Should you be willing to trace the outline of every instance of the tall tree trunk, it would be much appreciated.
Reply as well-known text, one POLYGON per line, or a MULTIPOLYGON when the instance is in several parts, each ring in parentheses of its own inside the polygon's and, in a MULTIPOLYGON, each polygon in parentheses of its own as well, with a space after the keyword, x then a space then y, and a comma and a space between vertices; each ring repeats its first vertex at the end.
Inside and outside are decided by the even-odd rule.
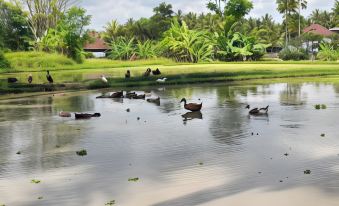
POLYGON ((285 0, 285 7, 286 5, 285 10, 285 47, 289 46, 288 45, 288 0, 285 0))
POLYGON ((301 0, 298 1, 298 5, 299 9, 298 7, 299 11, 299 23, 298 21, 299 27, 299 38, 301 35, 301 0))

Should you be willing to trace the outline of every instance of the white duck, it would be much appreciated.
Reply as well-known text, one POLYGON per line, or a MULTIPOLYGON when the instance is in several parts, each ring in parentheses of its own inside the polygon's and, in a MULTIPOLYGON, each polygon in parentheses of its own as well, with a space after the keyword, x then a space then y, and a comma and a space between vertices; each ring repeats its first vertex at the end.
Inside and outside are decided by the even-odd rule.
POLYGON ((101 75, 101 80, 105 83, 109 82, 108 81, 104 75, 101 75))
POLYGON ((162 78, 164 79, 157 79, 156 82, 161 83, 162 83, 166 82, 167 78, 162 78))

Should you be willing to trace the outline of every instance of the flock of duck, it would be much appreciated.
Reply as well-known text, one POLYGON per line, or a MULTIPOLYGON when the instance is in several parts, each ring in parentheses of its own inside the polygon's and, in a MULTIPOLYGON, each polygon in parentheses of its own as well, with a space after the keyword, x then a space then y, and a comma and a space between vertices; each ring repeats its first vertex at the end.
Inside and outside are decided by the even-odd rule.
MULTIPOLYGON (((96 99, 122 99, 120 98, 137 99, 146 100, 147 102, 156 104, 156 105, 160 106, 160 97, 152 98, 145 98, 151 96, 151 93, 148 93, 144 92, 143 94, 139 94, 135 92, 123 91, 117 91, 119 92, 114 92, 107 95, 106 94, 102 95, 96 97, 96 99)), ((187 102, 186 98, 182 98, 180 102, 180 103, 184 103, 184 108, 189 111, 194 112, 200 112, 202 109, 203 103, 187 103, 187 102)), ((247 105, 245 109, 249 109, 249 115, 266 115, 268 114, 269 106, 262 108, 253 108, 252 110, 250 105, 247 105)), ((75 113, 75 118, 78 119, 88 119, 94 117, 99 117, 102 115, 99 113, 90 114, 86 113, 75 113)), ((60 112, 59 115, 61 117, 71 117, 71 113, 69 112, 60 112)))

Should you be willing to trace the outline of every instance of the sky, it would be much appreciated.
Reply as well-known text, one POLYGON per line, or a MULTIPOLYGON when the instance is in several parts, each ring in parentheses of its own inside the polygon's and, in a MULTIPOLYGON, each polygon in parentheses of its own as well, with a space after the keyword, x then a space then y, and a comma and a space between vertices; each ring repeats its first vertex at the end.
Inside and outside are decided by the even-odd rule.
MULTIPOLYGON (((142 17, 150 17, 153 13, 153 8, 157 6, 162 2, 171 3, 175 12, 180 8, 185 14, 191 11, 196 13, 207 12, 206 4, 209 0, 132 0, 83 0, 79 3, 87 10, 88 14, 92 15, 92 23, 90 27, 91 29, 102 30, 106 23, 115 18, 120 23, 125 23, 129 18, 138 19, 142 17)), ((260 17, 267 13, 271 14, 277 22, 282 22, 282 15, 276 11, 276 0, 252 0, 254 7, 248 16, 255 17, 260 17)), ((314 9, 329 10, 333 7, 335 0, 308 0, 308 6, 307 10, 302 11, 302 15, 308 16, 314 9)))

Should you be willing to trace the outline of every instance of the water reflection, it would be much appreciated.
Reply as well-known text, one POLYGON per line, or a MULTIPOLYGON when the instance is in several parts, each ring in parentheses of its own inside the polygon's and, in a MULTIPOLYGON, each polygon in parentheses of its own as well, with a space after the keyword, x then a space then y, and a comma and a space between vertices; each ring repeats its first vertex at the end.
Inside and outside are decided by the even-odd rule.
MULTIPOLYGON (((161 105, 157 106, 142 100, 125 99, 117 101, 109 99, 94 99, 100 93, 92 92, 54 97, 50 96, 16 100, 0 101, 0 204, 25 206, 46 205, 102 205, 114 198, 119 205, 133 206, 138 205, 170 206, 193 205, 236 205, 246 198, 246 194, 257 189, 259 194, 265 197, 267 191, 281 192, 285 198, 295 189, 299 189, 298 196, 308 197, 306 187, 314 189, 312 196, 317 197, 319 205, 326 205, 327 201, 336 202, 339 191, 339 168, 337 128, 339 121, 337 115, 339 98, 335 84, 285 84, 253 85, 252 86, 224 85, 179 88, 171 87, 161 90, 150 90, 153 96, 161 96, 161 105), (58 111, 85 112, 100 112, 103 116, 85 121, 76 121, 72 118, 58 118, 58 111), (204 103, 202 112, 187 112, 178 102, 183 96, 193 100, 201 99, 204 103), (246 104, 262 106, 271 105, 268 116, 250 116, 245 108, 246 104), (313 106, 317 103, 326 104, 329 109, 317 111, 313 106), (74 152, 80 149, 86 149, 89 156, 79 157, 74 152), (42 184, 33 186, 28 182, 34 178, 43 180, 42 184), (131 183, 127 178, 140 177, 139 182, 131 183), (307 169, 313 172, 307 176, 302 172, 307 169), (44 196, 44 200, 37 200, 35 196, 44 196), (232 202, 228 202, 227 198, 237 198, 232 202), (326 133, 326 137, 320 137, 321 133, 326 133), (17 155, 16 151, 21 151, 21 155, 17 155)), ((300 203, 290 199, 287 205, 300 205, 300 203)), ((277 199, 272 198, 269 205, 276 205, 277 199)), ((253 199, 253 205, 261 205, 259 200, 253 199)))
POLYGON ((201 119, 202 121, 203 117, 203 116, 201 112, 199 111, 195 111, 197 112, 188 112, 182 115, 183 119, 183 123, 186 124, 187 124, 187 121, 190 121, 196 119, 201 119))

